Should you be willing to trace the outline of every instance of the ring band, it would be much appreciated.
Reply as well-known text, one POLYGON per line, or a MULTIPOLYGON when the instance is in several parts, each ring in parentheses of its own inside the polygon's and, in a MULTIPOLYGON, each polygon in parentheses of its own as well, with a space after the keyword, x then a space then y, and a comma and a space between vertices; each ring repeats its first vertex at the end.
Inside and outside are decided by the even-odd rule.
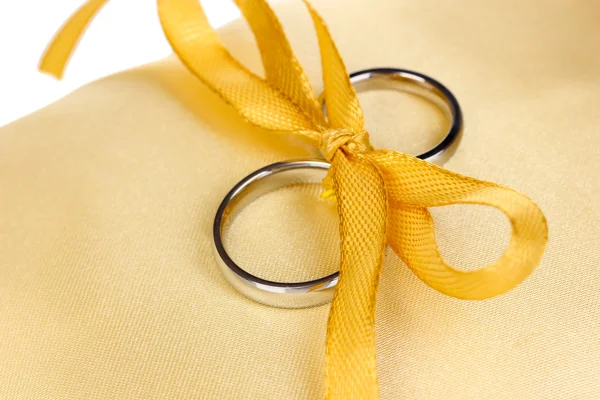
MULTIPOLYGON (((237 265, 227 253, 223 239, 226 227, 240 210, 247 204, 267 193, 295 183, 318 183, 323 180, 329 167, 329 163, 323 160, 309 159, 280 162, 266 166, 250 174, 233 187, 225 197, 218 208, 213 225, 213 241, 216 261, 227 281, 237 290, 249 298, 266 305, 283 308, 307 308, 330 302, 338 280, 339 272, 311 281, 287 283, 271 281, 252 275, 237 265)), ((442 153, 451 154, 448 150, 452 144, 456 142, 462 130, 463 121, 460 107, 455 97, 444 85, 432 78, 414 71, 392 68, 375 68, 355 72, 350 75, 351 82, 355 87, 366 81, 380 79, 405 84, 405 91, 413 93, 431 100, 443 110, 450 121, 450 127, 444 138, 435 146, 417 157, 428 160, 437 159, 442 153)))
POLYGON ((254 300, 267 305, 282 308, 305 308, 320 305, 331 301, 334 288, 338 280, 338 272, 322 278, 305 282, 285 283, 270 281, 255 276, 240 268, 231 258, 226 251, 223 239, 226 226, 233 218, 236 212, 242 209, 246 205, 265 194, 286 186, 297 183, 320 183, 326 175, 330 164, 322 160, 298 160, 271 164, 256 171, 246 177, 233 187, 223 200, 216 214, 213 226, 214 249, 217 262, 223 274, 230 284, 241 293, 254 300))

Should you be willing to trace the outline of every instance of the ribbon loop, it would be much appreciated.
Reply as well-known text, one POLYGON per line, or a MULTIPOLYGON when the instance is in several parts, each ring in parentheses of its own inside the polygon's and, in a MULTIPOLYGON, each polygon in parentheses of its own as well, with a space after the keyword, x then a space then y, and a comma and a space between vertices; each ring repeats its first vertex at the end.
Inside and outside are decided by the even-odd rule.
POLYGON ((480 300, 505 293, 523 281, 539 263, 543 254, 548 235, 547 225, 543 214, 537 205, 524 195, 504 186, 463 176, 411 156, 393 151, 376 150, 367 155, 378 167, 386 186, 388 199, 388 244, 420 279, 429 286, 447 295, 461 299, 480 300), (503 255, 494 263, 472 271, 457 270, 444 261, 437 246, 433 220, 427 208, 452 204, 476 204, 494 207, 506 215, 512 227, 512 238, 503 255))

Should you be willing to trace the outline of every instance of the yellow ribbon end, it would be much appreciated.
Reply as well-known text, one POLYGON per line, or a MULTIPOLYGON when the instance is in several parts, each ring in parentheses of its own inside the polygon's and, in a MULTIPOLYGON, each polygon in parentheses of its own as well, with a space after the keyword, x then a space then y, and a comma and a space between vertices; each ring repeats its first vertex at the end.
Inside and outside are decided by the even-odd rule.
POLYGON ((70 17, 57 33, 49 44, 42 57, 38 66, 39 71, 50 75, 57 79, 61 79, 67 64, 79 40, 95 14, 106 4, 108 0, 89 0, 70 17))
POLYGON ((335 191, 332 189, 328 189, 321 193, 320 197, 323 199, 327 199, 333 196, 334 198, 335 196, 335 191))

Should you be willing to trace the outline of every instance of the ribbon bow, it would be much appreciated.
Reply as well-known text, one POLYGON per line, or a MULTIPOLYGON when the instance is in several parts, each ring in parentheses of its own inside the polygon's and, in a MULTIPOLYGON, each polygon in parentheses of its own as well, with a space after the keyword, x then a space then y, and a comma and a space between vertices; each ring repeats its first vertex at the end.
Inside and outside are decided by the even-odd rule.
MULTIPOLYGON (((339 281, 331 306, 327 332, 326 351, 327 397, 331 399, 362 398, 378 398, 376 370, 374 321, 376 294, 386 243, 390 246, 413 272, 426 284, 447 295, 463 299, 484 299, 504 293, 524 280, 540 261, 547 241, 547 225, 541 210, 526 196, 506 187, 457 174, 411 156, 390 150, 374 150, 364 127, 363 115, 343 62, 323 20, 308 2, 304 0, 316 28, 321 53, 327 117, 323 115, 318 99, 292 50, 274 13, 264 0, 235 0, 257 39, 265 71, 265 79, 253 74, 230 55, 210 26, 197 0, 158 0, 158 11, 164 31, 175 52, 190 71, 236 110, 250 123, 266 130, 296 135, 319 149, 332 165, 325 183, 335 192, 340 219, 341 259, 339 281), (496 207, 508 217, 512 226, 512 237, 506 251, 495 263, 474 271, 456 270, 444 262, 437 247, 433 221, 427 208, 451 204, 478 204, 496 207)), ((78 39, 91 19, 107 0, 89 0, 66 23, 51 43, 41 62, 40 69, 60 77, 78 39)))

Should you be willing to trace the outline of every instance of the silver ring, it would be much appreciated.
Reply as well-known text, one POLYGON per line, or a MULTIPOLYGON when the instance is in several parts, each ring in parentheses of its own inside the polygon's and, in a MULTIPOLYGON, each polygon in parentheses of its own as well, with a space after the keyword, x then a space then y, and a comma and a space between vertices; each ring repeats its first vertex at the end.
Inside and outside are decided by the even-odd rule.
POLYGON ((216 214, 213 226, 213 237, 215 256, 217 263, 226 279, 233 287, 246 296, 258 302, 271 306, 283 308, 303 308, 317 306, 331 301, 338 279, 339 272, 318 279, 304 282, 284 283, 266 280, 253 275, 244 270, 233 261, 226 250, 223 239, 226 227, 238 211, 251 202, 265 194, 286 186, 297 183, 320 183, 326 175, 329 165, 325 160, 293 160, 269 165, 250 174, 233 187, 225 197, 220 205, 216 214))
MULTIPOLYGON (((389 82, 401 84, 404 91, 423 97, 437 105, 443 111, 450 122, 450 126, 446 134, 442 140, 431 149, 417 156, 419 158, 425 160, 439 162, 443 162, 447 159, 439 157, 444 153, 449 156, 452 152, 451 145, 458 143, 458 139, 462 131, 463 125, 463 118, 460 106, 456 98, 448 88, 433 78, 415 71, 395 68, 372 68, 355 72, 350 75, 350 80, 357 91, 368 81, 382 80, 389 82)), ((323 112, 325 112, 325 103, 323 100, 323 112)))

